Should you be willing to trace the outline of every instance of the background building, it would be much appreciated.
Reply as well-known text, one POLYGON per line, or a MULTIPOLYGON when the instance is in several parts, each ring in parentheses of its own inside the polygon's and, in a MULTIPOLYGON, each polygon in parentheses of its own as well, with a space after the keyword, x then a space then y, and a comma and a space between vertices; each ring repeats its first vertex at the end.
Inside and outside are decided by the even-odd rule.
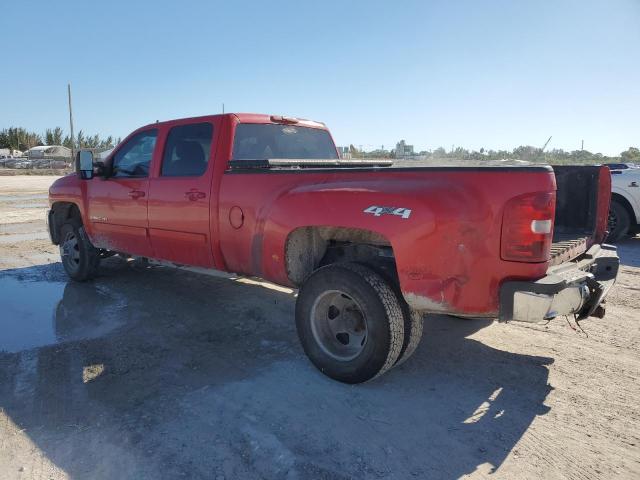
POLYGON ((23 154, 24 153, 19 150, 7 148, 0 148, 0 158, 8 158, 19 157, 23 155, 23 154))
POLYGON ((50 145, 48 146, 39 146, 33 147, 25 152, 25 155, 30 159, 58 158, 62 158, 71 159, 71 151, 69 148, 59 145, 50 145))
POLYGON ((396 158, 402 158, 411 157, 415 155, 414 150, 414 146, 406 144, 405 140, 400 140, 396 145, 394 152, 396 158))
POLYGON ((351 159, 352 157, 349 147, 337 147, 339 158, 344 159, 351 159))

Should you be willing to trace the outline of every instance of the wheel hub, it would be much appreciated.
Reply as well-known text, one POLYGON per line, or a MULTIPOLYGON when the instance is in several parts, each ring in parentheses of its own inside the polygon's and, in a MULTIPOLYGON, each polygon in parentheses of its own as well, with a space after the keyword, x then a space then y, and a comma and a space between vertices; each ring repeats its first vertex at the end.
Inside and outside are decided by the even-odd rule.
POLYGON ((311 315, 311 327, 314 338, 321 349, 328 355, 340 361, 350 361, 359 355, 366 345, 368 332, 366 318, 363 311, 355 300, 345 293, 337 290, 326 292, 317 298, 312 308, 311 315))
POLYGON ((78 241, 76 236, 72 233, 68 233, 60 245, 60 252, 62 260, 65 266, 70 269, 74 271, 79 268, 80 260, 80 254, 78 241))

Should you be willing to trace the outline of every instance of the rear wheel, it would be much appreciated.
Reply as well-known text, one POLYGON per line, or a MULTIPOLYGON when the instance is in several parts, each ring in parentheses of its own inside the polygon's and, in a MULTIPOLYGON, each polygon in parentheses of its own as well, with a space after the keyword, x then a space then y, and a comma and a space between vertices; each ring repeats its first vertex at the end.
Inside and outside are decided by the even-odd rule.
MULTIPOLYGON (((402 349, 395 366, 401 365, 410 358, 417 348, 421 340, 423 333, 423 314, 412 309, 405 303, 403 305, 404 329, 404 340, 402 349)), ((404 302, 402 298, 399 302, 404 302)))
POLYGON ((59 245, 62 263, 65 270, 69 277, 77 281, 84 281, 94 277, 98 269, 100 258, 99 251, 92 245, 87 236, 81 223, 72 219, 64 223, 61 228, 60 245, 59 245))
POLYGON ((614 242, 621 240, 629 231, 631 220, 628 212, 624 205, 614 200, 612 200, 609 213, 608 222, 608 227, 609 231, 608 240, 614 242))
POLYGON ((315 366, 326 375, 336 380, 347 383, 361 383, 382 374, 395 364, 402 350, 404 337, 404 319, 400 304, 393 290, 377 273, 366 267, 356 264, 334 264, 319 269, 310 276, 300 290, 296 304, 296 324, 299 337, 306 354, 315 366))
POLYGON ((387 283, 392 286, 402 310, 404 322, 404 340, 401 352, 395 365, 397 366, 402 364, 410 358, 417 348, 421 340, 423 333, 423 321, 424 315, 412 309, 405 300, 402 293, 397 278, 395 281, 389 270, 379 269, 375 271, 384 278, 387 283))

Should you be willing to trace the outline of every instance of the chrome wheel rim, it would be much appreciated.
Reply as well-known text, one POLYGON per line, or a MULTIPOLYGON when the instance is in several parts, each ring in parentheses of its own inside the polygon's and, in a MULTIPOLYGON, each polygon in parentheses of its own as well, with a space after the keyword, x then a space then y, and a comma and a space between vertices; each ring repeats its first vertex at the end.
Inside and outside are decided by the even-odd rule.
POLYGON ((68 232, 64 238, 60 245, 60 252, 63 264, 70 272, 76 272, 80 267, 80 254, 78 238, 74 232, 68 232))
POLYGON ((350 296, 340 290, 331 290, 325 292, 316 299, 311 310, 311 328, 315 341, 325 354, 339 361, 350 361, 357 357, 365 347, 368 339, 368 331, 366 317, 360 305, 350 296))

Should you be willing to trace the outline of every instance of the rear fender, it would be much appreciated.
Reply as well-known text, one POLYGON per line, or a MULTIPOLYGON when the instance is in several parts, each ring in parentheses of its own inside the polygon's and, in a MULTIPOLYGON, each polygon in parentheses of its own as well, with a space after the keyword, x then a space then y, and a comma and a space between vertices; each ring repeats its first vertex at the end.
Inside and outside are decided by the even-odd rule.
MULTIPOLYGON (((485 241, 487 232, 480 231, 492 214, 474 196, 474 190, 444 181, 432 182, 423 179, 419 182, 408 180, 399 181, 343 182, 304 186, 285 192, 261 210, 254 239, 252 253, 253 259, 260 262, 260 275, 278 283, 292 284, 287 267, 287 239, 298 229, 306 227, 350 229, 372 233, 387 242, 393 249, 401 292, 410 305, 425 311, 447 311, 455 293, 465 282, 471 268, 477 260, 489 254, 485 241), (446 266, 447 278, 441 278, 442 266, 446 266)), ((311 258, 320 255, 315 247, 306 252, 311 258)))

